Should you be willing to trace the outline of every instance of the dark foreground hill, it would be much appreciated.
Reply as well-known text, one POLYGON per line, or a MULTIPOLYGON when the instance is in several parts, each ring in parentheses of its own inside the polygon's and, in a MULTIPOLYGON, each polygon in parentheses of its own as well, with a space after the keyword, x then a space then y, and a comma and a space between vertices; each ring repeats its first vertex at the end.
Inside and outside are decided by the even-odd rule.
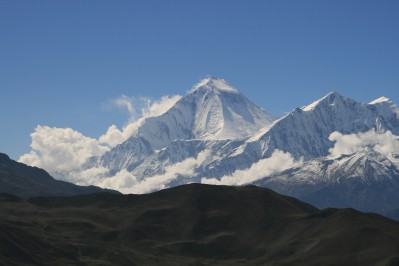
POLYGON ((28 166, 10 159, 6 154, 0 153, 0 193, 8 193, 26 198, 37 196, 64 196, 86 194, 108 191, 109 192, 118 193, 117 191, 105 190, 101 188, 93 186, 80 186, 70 183, 54 179, 45 170, 35 167, 28 166))
POLYGON ((333 209, 319 210, 295 199, 278 194, 270 190, 253 186, 233 187, 190 184, 145 195, 121 195, 105 193, 67 197, 42 197, 25 200, 3 193, 0 198, 0 262, 6 265, 352 265, 399 265, 399 223, 375 214, 366 214, 350 209, 333 209))

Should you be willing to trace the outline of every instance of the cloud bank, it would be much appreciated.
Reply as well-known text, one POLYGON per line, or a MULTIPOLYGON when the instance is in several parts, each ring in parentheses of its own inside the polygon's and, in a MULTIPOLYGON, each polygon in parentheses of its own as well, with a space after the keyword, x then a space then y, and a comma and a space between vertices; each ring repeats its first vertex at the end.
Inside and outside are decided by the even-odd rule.
MULTIPOLYGON (((126 140, 135 133, 145 118, 162 114, 172 107, 181 97, 177 95, 171 96, 165 96, 157 101, 152 101, 147 98, 141 98, 138 104, 134 104, 135 100, 124 95, 112 101, 115 106, 126 109, 130 115, 129 121, 121 130, 115 125, 111 125, 106 132, 97 139, 88 137, 70 128, 60 128, 44 126, 39 125, 31 135, 32 140, 31 145, 32 151, 19 157, 19 161, 26 164, 43 168, 52 174, 58 177, 61 175, 57 172, 77 170, 86 162, 89 157, 98 156, 126 140)), ((79 179, 76 175, 73 180, 65 180, 73 182, 79 179)))
POLYGON ((31 135, 32 141, 31 145, 32 150, 31 152, 20 157, 19 161, 26 164, 43 168, 52 173, 63 170, 71 170, 83 164, 89 157, 100 155, 109 149, 109 147, 103 146, 95 139, 86 136, 70 128, 54 128, 39 125, 31 135))
POLYGON ((303 163, 303 159, 296 162, 290 153, 279 150, 275 150, 269 158, 262 159, 255 163, 250 166, 249 168, 241 170, 237 170, 231 175, 224 176, 219 180, 215 178, 202 178, 201 183, 220 185, 242 185, 250 183, 262 178, 289 168, 297 166, 303 163))
POLYGON ((167 184, 180 176, 189 177, 193 176, 195 173, 195 169, 199 167, 210 155, 210 151, 206 150, 197 155, 197 157, 191 157, 172 165, 166 166, 163 174, 148 177, 142 180, 138 180, 133 174, 124 169, 111 177, 102 179, 95 185, 105 188, 115 189, 123 193, 127 193, 140 194, 147 193, 165 188, 167 184))
POLYGON ((64 173, 57 173, 57 178, 63 180, 71 182, 80 185, 94 185, 105 188, 117 190, 123 193, 127 193, 140 194, 147 193, 165 188, 169 183, 181 176, 189 178, 195 175, 195 170, 203 164, 207 160, 213 158, 209 149, 201 152, 195 157, 191 157, 172 165, 167 166, 163 169, 163 173, 158 175, 150 176, 140 180, 132 173, 124 169, 111 176, 110 175, 111 170, 104 167, 99 167, 82 170, 78 169, 64 173))
POLYGON ((360 133, 344 135, 338 132, 334 132, 329 136, 329 140, 335 142, 334 147, 329 150, 331 157, 338 157, 345 154, 350 154, 361 151, 367 147, 371 148, 384 155, 388 155, 394 152, 399 152, 399 136, 394 135, 391 131, 387 131, 384 133, 377 133, 374 129, 364 133, 360 133))

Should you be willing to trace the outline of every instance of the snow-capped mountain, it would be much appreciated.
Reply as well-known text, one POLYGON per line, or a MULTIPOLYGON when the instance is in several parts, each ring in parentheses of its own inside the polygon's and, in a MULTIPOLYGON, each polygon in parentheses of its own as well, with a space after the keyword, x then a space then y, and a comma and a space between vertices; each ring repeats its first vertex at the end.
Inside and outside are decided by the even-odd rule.
POLYGON ((138 128, 136 133, 131 137, 136 137, 141 136, 150 142, 153 148, 158 150, 164 148, 171 142, 178 139, 232 139, 243 138, 253 134, 262 128, 275 120, 275 118, 259 107, 250 101, 237 90, 222 79, 214 78, 207 78, 198 83, 190 92, 190 93, 181 99, 165 113, 159 116, 146 118, 138 128))
MULTIPOLYGON (((196 85, 191 91, 164 114, 143 120, 136 133, 128 140, 99 157, 91 158, 84 168, 103 167, 110 169, 109 176, 124 169, 140 180, 165 173, 165 168, 190 158, 195 158, 202 152, 207 151, 209 158, 198 166, 190 177, 185 177, 183 182, 198 182, 204 177, 220 178, 237 170, 246 169, 263 158, 268 158, 277 149, 291 154, 295 159, 304 158, 305 161, 322 156, 327 156, 333 144, 329 139, 330 134, 336 131, 345 134, 364 132, 373 129, 377 132, 391 131, 395 134, 399 134, 399 107, 384 97, 367 104, 358 102, 334 92, 307 106, 295 109, 284 117, 274 121, 270 115, 248 100, 222 79, 208 78, 196 85), (255 129, 260 127, 265 126, 255 133, 255 129), (252 136, 242 138, 251 132, 252 136)), ((180 184, 176 179, 173 183, 180 184)))
POLYGON ((256 142, 259 146, 263 154, 268 154, 271 150, 278 149, 289 152, 296 158, 303 157, 307 160, 328 154, 328 150, 332 147, 332 143, 328 138, 330 134, 336 131, 345 134, 364 132, 374 129, 378 132, 384 132, 388 130, 397 135, 399 132, 399 117, 397 111, 399 106, 393 105, 387 106, 385 102, 375 102, 368 104, 361 103, 341 95, 336 92, 332 92, 319 100, 307 106, 294 109, 291 113, 277 121, 248 140, 248 143, 256 142))
MULTIPOLYGON (((110 169, 111 174, 124 169, 132 171, 141 163, 145 163, 136 174, 140 177, 158 173, 162 173, 162 167, 176 161, 175 157, 183 159, 198 155, 202 150, 190 149, 173 154, 166 158, 164 149, 170 150, 169 145, 176 146, 173 142, 181 143, 187 140, 200 140, 206 143, 217 143, 221 141, 243 139, 252 135, 262 128, 272 123, 276 118, 249 100, 236 89, 222 79, 216 78, 206 78, 196 85, 186 96, 182 98, 166 112, 159 116, 146 118, 141 121, 135 133, 125 142, 117 146, 110 151, 99 157, 91 158, 84 168, 103 166, 110 169), (156 165, 155 170, 145 169, 144 165, 150 167, 156 165), (159 162, 166 159, 166 163, 159 162)), ((188 142, 180 145, 189 146, 195 142, 188 142)))
MULTIPOLYGON (((82 167, 70 172, 64 171, 59 174, 58 178, 115 189, 128 193, 145 193, 164 188, 195 182, 204 182, 220 184, 245 184, 250 182, 271 188, 279 192, 300 198, 319 207, 353 207, 362 210, 386 213, 399 207, 399 106, 383 96, 369 103, 361 103, 341 95, 336 92, 332 92, 307 106, 296 108, 282 118, 276 119, 248 99, 223 79, 207 78, 196 85, 167 111, 160 115, 141 119, 135 125, 135 129, 130 138, 98 157, 91 157, 82 167), (361 138, 379 138, 378 148, 383 154, 369 148, 355 153, 359 147, 349 152, 354 154, 332 157, 345 153, 334 147, 339 141, 331 136, 355 138, 360 143, 361 138)), ((376 143, 370 141, 370 147, 375 147, 376 143)))
POLYGON ((311 160, 298 167, 295 167, 262 179, 254 183, 257 185, 270 188, 278 192, 296 197, 312 204, 320 208, 333 207, 351 207, 366 211, 385 213, 395 209, 399 208, 399 170, 386 156, 369 148, 365 148, 364 150, 350 155, 344 155, 338 158, 321 157, 316 159, 311 160))
POLYGON ((261 108, 249 100, 224 80, 215 78, 207 78, 198 83, 190 94, 183 98, 180 103, 176 104, 175 108, 179 108, 179 105, 191 106, 192 113, 188 112, 188 115, 191 119, 191 130, 193 134, 192 139, 237 139, 246 137, 253 134, 265 126, 273 122, 276 118, 266 112, 261 108))
POLYGON ((155 151, 150 142, 143 137, 139 136, 140 137, 132 137, 130 138, 122 144, 118 145, 114 148, 104 154, 105 155, 90 158, 88 162, 84 166, 85 168, 100 167, 100 166, 108 168, 110 170, 108 174, 112 175, 118 172, 123 169, 130 171, 134 170, 138 166, 147 158, 152 155, 155 151))
POLYGON ((218 178, 224 175, 229 174, 238 169, 245 169, 261 159, 270 157, 276 149, 290 153, 296 160, 303 158, 305 161, 322 156, 328 156, 329 150, 334 144, 328 137, 334 132, 339 132, 343 134, 350 134, 371 131, 373 128, 376 132, 381 133, 390 130, 393 134, 398 135, 399 131, 399 118, 398 114, 399 107, 390 101, 380 100, 367 104, 356 101, 341 95, 336 92, 331 92, 319 100, 307 106, 300 108, 295 108, 292 112, 268 125, 236 147, 230 150, 225 150, 225 155, 213 164, 208 165, 213 169, 214 177, 218 178))
POLYGON ((333 92, 307 106, 295 109, 284 117, 276 120, 262 109, 251 102, 225 81, 221 79, 209 78, 200 82, 163 115, 142 119, 135 133, 126 141, 100 156, 91 158, 84 167, 85 173, 94 172, 98 167, 101 171, 106 170, 101 180, 118 176, 117 186, 107 186, 118 189, 121 185, 125 191, 141 192, 135 186, 145 187, 145 192, 167 187, 210 179, 221 180, 240 171, 246 171, 255 165, 260 165, 277 150, 288 153, 296 160, 303 159, 305 164, 270 179, 264 179, 263 184, 284 193, 292 195, 311 202, 320 200, 319 192, 337 201, 324 200, 315 205, 326 206, 356 207, 365 210, 377 210, 387 200, 378 200, 376 196, 384 191, 388 191, 387 195, 396 191, 398 169, 391 163, 399 160, 397 155, 393 154, 388 157, 368 150, 349 156, 345 156, 335 159, 327 157, 334 144, 329 138, 332 133, 351 134, 372 131, 378 133, 383 133, 389 130, 395 135, 399 135, 399 107, 384 96, 366 105, 333 92), (365 206, 349 197, 353 192, 359 200, 362 195, 372 195, 376 203, 365 206))

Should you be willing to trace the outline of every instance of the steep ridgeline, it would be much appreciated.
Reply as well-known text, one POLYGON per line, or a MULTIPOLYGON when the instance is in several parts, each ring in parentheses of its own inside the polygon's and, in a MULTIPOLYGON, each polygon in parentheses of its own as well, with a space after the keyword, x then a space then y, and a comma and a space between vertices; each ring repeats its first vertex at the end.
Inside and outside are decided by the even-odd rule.
POLYGON ((35 167, 31 167, 21 163, 12 160, 5 154, 0 153, 0 193, 7 193, 19 196, 24 198, 38 196, 65 196, 96 193, 99 192, 107 192, 118 193, 118 192, 93 186, 79 186, 67 182, 56 180, 49 175, 45 170, 35 167))
POLYGON ((305 161, 322 156, 329 155, 329 149, 335 144, 328 139, 331 133, 337 131, 343 134, 350 134, 364 132, 374 129, 378 132, 384 132, 388 130, 397 135, 399 132, 399 107, 395 104, 385 98, 381 98, 371 103, 367 104, 358 102, 343 96, 333 91, 324 97, 308 106, 301 108, 297 108, 285 116, 277 120, 264 128, 241 144, 232 149, 236 145, 231 145, 228 150, 224 150, 224 156, 213 163, 209 164, 213 177, 218 177, 229 174, 237 169, 245 169, 249 167, 260 159, 270 157, 273 152, 277 149, 290 153, 295 159, 304 158, 305 161))
POLYGON ((333 91, 319 100, 306 107, 294 109, 291 113, 276 121, 271 125, 266 127, 251 138, 241 147, 236 152, 238 155, 247 149, 251 149, 262 157, 269 156, 274 149, 279 149, 289 152, 296 158, 303 156, 305 160, 327 155, 333 143, 328 139, 329 135, 335 131, 345 134, 364 132, 374 129, 378 132, 392 131, 396 136, 399 132, 399 107, 387 99, 384 101, 375 101, 369 104, 361 103, 343 96, 333 91))
POLYGON ((322 157, 309 161, 298 167, 292 168, 255 182, 257 186, 267 187, 284 194, 296 197, 312 204, 320 208, 333 207, 350 207, 365 211, 377 212, 383 214, 387 214, 399 208, 399 170, 387 157, 373 150, 367 148, 362 151, 349 155, 345 155, 338 158, 334 158, 322 157))
MULTIPOLYGON (((205 142, 217 142, 218 140, 241 139, 252 135, 265 126, 271 124, 275 118, 249 100, 236 89, 222 79, 214 78, 208 78, 203 80, 198 84, 184 97, 179 100, 175 105, 162 115, 141 120, 140 124, 131 138, 100 157, 92 158, 86 168, 104 166, 115 172, 125 169, 133 170, 149 156, 171 145, 173 141, 201 140, 205 142)), ((190 157, 194 156, 201 151, 196 150, 183 153, 190 157)))

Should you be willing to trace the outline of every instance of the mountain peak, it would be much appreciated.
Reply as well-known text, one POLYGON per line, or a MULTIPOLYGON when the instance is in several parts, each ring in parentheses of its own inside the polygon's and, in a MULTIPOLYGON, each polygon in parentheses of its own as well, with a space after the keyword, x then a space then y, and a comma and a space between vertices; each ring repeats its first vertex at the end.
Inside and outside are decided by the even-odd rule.
POLYGON ((196 84, 190 94, 184 97, 180 103, 186 103, 193 112, 192 129, 195 137, 203 139, 234 139, 247 137, 273 122, 276 119, 264 110, 249 100, 235 88, 222 78, 208 77, 196 84))
POLYGON ((381 97, 367 104, 376 107, 379 111, 379 112, 385 115, 386 116, 391 116, 389 115, 393 113, 395 114, 397 119, 399 119, 399 106, 388 98, 386 97, 381 97))
POLYGON ((342 95, 335 91, 331 91, 333 92, 330 92, 319 100, 315 101, 309 105, 305 106, 301 108, 304 111, 309 111, 313 110, 322 103, 326 103, 331 106, 334 106, 337 102, 338 101, 345 101, 349 99, 350 101, 350 99, 342 95))
POLYGON ((225 80, 221 78, 213 77, 208 77, 204 79, 203 79, 197 84, 195 85, 193 90, 191 91, 203 90, 219 92, 226 92, 238 94, 239 92, 237 89, 232 86, 225 80))

